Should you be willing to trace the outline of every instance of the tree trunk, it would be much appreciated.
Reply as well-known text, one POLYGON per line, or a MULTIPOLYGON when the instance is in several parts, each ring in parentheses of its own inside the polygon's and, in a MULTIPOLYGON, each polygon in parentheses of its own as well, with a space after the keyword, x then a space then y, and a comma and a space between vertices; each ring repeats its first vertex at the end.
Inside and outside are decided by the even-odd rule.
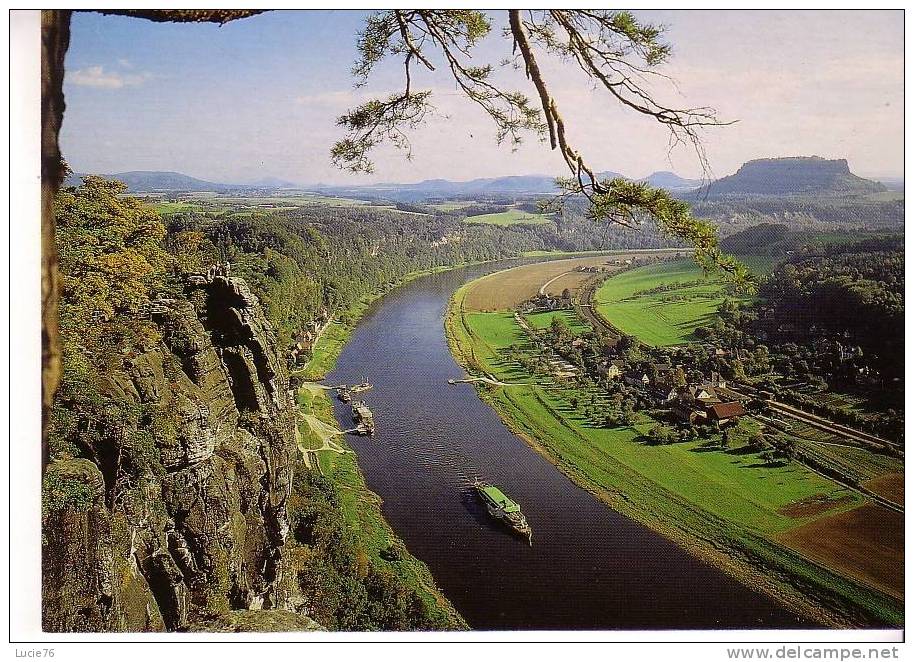
POLYGON ((42 299, 42 469, 46 466, 48 459, 47 424, 51 404, 60 378, 61 368, 60 343, 58 329, 58 307, 59 283, 55 237, 54 199, 65 175, 58 142, 65 106, 63 91, 64 60, 70 37, 70 10, 44 10, 41 14, 41 37, 42 101, 41 105, 42 215, 41 221, 42 253, 41 295, 42 299))

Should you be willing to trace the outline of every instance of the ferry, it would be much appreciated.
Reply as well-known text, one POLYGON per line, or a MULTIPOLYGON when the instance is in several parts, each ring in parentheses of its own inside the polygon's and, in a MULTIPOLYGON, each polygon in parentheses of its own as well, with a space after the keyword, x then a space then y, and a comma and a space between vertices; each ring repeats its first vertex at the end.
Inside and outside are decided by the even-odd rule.
POLYGON ((528 542, 532 547, 532 531, 523 514, 519 505, 498 488, 488 483, 477 480, 472 484, 480 499, 486 507, 490 515, 507 526, 515 532, 527 538, 528 542))

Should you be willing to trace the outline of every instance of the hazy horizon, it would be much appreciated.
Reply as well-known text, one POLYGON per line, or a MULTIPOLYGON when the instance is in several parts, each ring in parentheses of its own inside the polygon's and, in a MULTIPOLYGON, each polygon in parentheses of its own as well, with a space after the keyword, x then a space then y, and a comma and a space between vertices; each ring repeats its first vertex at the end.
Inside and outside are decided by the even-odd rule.
MULTIPOLYGON (((411 134, 414 160, 391 148, 377 149, 373 175, 352 175, 331 165, 328 149, 342 134, 335 117, 372 95, 382 96, 403 86, 400 58, 380 64, 368 87, 354 90, 350 68, 356 56, 355 37, 368 12, 332 11, 273 12, 221 26, 157 24, 142 20, 89 13, 74 14, 65 85, 67 113, 61 134, 62 153, 76 172, 112 173, 139 170, 175 171, 213 182, 245 184, 270 176, 303 185, 405 183, 438 178, 457 180, 516 175, 562 175, 566 169, 560 157, 531 136, 516 152, 495 144, 493 125, 474 105, 453 90, 445 71, 414 74, 413 89, 431 89, 442 114, 411 134)), ((714 178, 731 174, 747 160, 783 156, 846 158, 855 175, 886 178, 903 177, 903 13, 899 11, 816 12, 782 11, 634 11, 639 18, 664 24, 674 53, 664 69, 679 85, 654 85, 663 99, 682 106, 713 105, 723 119, 739 123, 706 131, 705 142, 714 178)), ((666 169, 688 178, 702 178, 699 162, 690 148, 678 148, 668 154, 668 133, 655 122, 624 110, 606 95, 592 89, 572 65, 547 60, 543 69, 578 145, 594 166, 638 178, 666 169)), ((478 49, 478 60, 497 64, 511 49, 498 28, 500 14, 495 11, 496 27, 478 49)), ((510 70, 497 73, 509 88, 536 95, 521 74, 510 70)))

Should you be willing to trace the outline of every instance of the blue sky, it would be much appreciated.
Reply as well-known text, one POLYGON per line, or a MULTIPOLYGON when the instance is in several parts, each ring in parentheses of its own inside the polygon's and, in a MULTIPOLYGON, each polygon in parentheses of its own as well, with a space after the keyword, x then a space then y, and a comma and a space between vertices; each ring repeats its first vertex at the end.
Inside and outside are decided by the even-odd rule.
MULTIPOLYGON (((86 13, 74 15, 65 86, 67 109, 61 139, 64 155, 77 171, 110 172, 139 169, 174 170, 216 181, 240 183, 271 175, 302 183, 330 182, 413 181, 435 177, 456 179, 526 173, 561 174, 563 165, 557 155, 531 137, 517 152, 494 145, 493 128, 480 111, 458 94, 444 72, 419 74, 413 85, 433 89, 442 113, 413 134, 413 161, 392 149, 378 150, 376 174, 356 177, 336 170, 329 161, 329 147, 341 135, 334 118, 372 93, 383 95, 402 86, 400 62, 384 63, 365 90, 353 90, 350 68, 356 56, 355 37, 366 14, 352 11, 273 12, 220 26, 156 24, 143 20, 86 13)), ((711 105, 738 124, 709 131, 705 141, 715 176, 726 175, 750 158, 810 154, 849 159, 853 170, 866 175, 898 175, 903 166, 903 16, 901 12, 637 12, 637 16, 665 24, 675 53, 665 71, 676 79, 679 87, 657 84, 658 95, 684 106, 711 105)), ((668 153, 666 132, 649 120, 624 111, 566 65, 548 60, 544 68, 578 145, 598 168, 639 176, 669 168, 689 177, 701 173, 693 152, 684 148, 668 153)), ((495 29, 479 49, 478 57, 497 63, 511 48, 495 29)), ((521 75, 507 70, 498 75, 513 88, 533 92, 521 75)))

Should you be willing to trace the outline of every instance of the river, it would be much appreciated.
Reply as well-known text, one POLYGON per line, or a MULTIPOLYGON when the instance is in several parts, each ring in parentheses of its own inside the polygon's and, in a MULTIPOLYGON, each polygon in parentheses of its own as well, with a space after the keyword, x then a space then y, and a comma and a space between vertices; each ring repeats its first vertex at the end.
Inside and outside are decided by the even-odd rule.
MULTIPOLYGON (((449 353, 442 321, 451 294, 463 283, 496 269, 494 265, 480 265, 420 278, 384 296, 367 311, 326 383, 357 383, 368 377, 375 387, 361 396, 373 410, 378 430, 373 438, 349 437, 369 487, 383 498, 383 515, 415 556, 427 563, 441 589, 474 629, 705 629, 798 627, 806 624, 767 597, 748 588, 649 529, 617 513, 580 488, 505 427, 495 412, 478 398, 472 384, 447 385, 447 379, 465 376, 449 353), (476 476, 496 484, 521 504, 534 533, 532 547, 491 520, 467 485, 476 476)), ((348 406, 335 401, 336 416, 344 429, 353 425, 348 406)))

